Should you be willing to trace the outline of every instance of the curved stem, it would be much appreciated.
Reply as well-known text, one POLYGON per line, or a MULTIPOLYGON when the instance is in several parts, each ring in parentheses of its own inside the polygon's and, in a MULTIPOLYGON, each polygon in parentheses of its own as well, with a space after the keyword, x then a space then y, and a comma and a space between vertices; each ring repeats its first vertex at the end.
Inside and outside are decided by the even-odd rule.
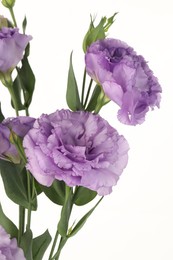
POLYGON ((17 27, 17 24, 14 13, 13 8, 9 8, 10 13, 15 27, 17 27))

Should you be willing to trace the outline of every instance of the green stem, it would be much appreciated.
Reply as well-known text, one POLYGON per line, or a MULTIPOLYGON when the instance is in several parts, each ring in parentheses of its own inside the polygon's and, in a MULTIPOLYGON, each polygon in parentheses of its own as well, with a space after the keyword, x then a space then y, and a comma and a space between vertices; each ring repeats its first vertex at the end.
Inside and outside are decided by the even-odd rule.
POLYGON ((61 238, 58 249, 56 253, 51 260, 59 260, 60 254, 62 250, 62 249, 66 243, 68 238, 66 237, 61 237, 61 238))
POLYGON ((86 77, 86 69, 84 69, 83 79, 82 88, 81 101, 81 102, 83 106, 84 98, 85 87, 86 77))
POLYGON ((17 27, 17 24, 14 13, 13 8, 9 8, 10 13, 15 27, 17 27))
POLYGON ((22 236, 24 232, 25 220, 25 208, 23 206, 19 206, 19 224, 18 239, 18 243, 20 243, 21 239, 22 236))
POLYGON ((60 253, 66 242, 68 238, 68 229, 69 221, 73 205, 73 192, 72 188, 66 185, 65 188, 65 199, 64 204, 61 211, 61 217, 58 224, 57 232, 56 232, 54 240, 49 258, 49 260, 58 260, 60 255, 60 253), (57 243, 58 236, 59 234, 61 235, 61 239, 60 239, 58 248, 56 254, 52 257, 55 247, 57 243))
POLYGON ((27 221, 27 228, 30 229, 31 221, 31 210, 32 212, 31 203, 31 189, 30 174, 28 170, 27 173, 27 183, 28 197, 29 204, 28 208, 27 221))
POLYGON ((84 108, 85 108, 88 101, 89 96, 92 85, 93 81, 91 78, 89 85, 86 97, 84 104, 84 108))
POLYGON ((108 103, 110 102, 110 100, 105 94, 102 90, 100 94, 101 95, 99 95, 97 100, 97 104, 94 111, 95 114, 98 114, 103 106, 108 103))
POLYGON ((16 116, 19 116, 18 107, 17 101, 16 98, 13 87, 13 85, 12 80, 10 83, 9 81, 6 85, 8 89, 11 96, 11 97, 14 107, 16 114, 16 116))
POLYGON ((56 245, 59 234, 58 229, 57 229, 54 239, 52 247, 50 252, 49 259, 47 260, 51 260, 52 258, 52 256, 54 252, 56 245))
POLYGON ((26 116, 29 116, 29 109, 27 108, 25 108, 25 112, 26 116))

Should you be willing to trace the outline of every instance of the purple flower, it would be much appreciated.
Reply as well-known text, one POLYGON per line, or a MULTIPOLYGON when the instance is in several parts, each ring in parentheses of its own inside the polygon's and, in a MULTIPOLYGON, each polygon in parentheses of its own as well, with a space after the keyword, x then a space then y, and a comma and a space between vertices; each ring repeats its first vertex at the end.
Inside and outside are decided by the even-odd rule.
POLYGON ((0 125, 0 159, 11 161, 15 163, 20 163, 20 157, 18 153, 14 144, 10 143, 10 140, 11 130, 18 136, 22 138, 26 135, 26 134, 32 127, 35 120, 35 119, 30 117, 20 116, 21 117, 11 118, 5 119, 0 125))
POLYGON ((24 256, 23 250, 17 246, 17 240, 15 238, 11 239, 10 240, 10 235, 6 233, 5 229, 1 226, 0 227, 0 259, 3 260, 26 260, 26 258, 24 256))
POLYGON ((87 72, 97 83, 101 85, 106 95, 112 100, 120 106, 120 110, 118 112, 118 119, 123 123, 132 125, 141 124, 145 120, 145 116, 151 106, 152 110, 155 106, 159 107, 161 88, 156 77, 155 77, 142 56, 137 55, 135 51, 125 43, 116 39, 103 39, 105 40, 100 40, 92 44, 88 49, 85 58, 87 72))
POLYGON ((19 62, 23 57, 23 52, 25 49, 28 43, 32 38, 32 37, 27 35, 21 34, 19 33, 17 28, 11 28, 3 27, 0 31, 0 70, 1 72, 5 72, 12 68, 14 68, 19 62))
POLYGON ((123 170, 126 166, 128 158, 127 154, 129 147, 127 142, 123 136, 118 134, 116 130, 108 124, 108 122, 99 116, 91 113, 82 111, 72 112, 68 110, 61 110, 49 115, 43 114, 40 118, 36 120, 33 127, 24 138, 23 144, 28 161, 27 167, 31 172, 39 183, 46 186, 50 186, 55 179, 62 180, 69 186, 83 186, 98 192, 99 195, 104 195, 108 194, 112 191, 112 187, 116 184, 119 177, 123 170))

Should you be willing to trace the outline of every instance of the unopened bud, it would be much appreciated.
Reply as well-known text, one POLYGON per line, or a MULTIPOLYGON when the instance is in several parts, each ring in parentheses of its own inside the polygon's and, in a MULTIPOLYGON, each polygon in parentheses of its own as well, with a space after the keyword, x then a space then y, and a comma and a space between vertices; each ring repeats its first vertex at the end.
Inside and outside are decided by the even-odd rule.
POLYGON ((14 6, 15 2, 15 0, 3 0, 1 1, 4 6, 8 8, 12 8, 14 6))

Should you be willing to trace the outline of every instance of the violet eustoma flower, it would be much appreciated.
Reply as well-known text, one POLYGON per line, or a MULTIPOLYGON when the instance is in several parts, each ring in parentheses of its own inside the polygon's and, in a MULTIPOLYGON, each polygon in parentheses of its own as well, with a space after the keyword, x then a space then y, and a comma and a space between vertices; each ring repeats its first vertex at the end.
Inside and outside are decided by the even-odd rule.
POLYGON ((33 127, 24 138, 23 144, 28 161, 27 167, 39 183, 46 186, 50 186, 55 179, 63 181, 69 186, 82 186, 95 191, 100 195, 104 195, 108 194, 112 191, 112 187, 116 184, 119 177, 123 170, 126 166, 128 158, 127 154, 129 147, 127 142, 123 136, 118 134, 116 130, 108 124, 108 122, 98 115, 83 111, 73 112, 69 110, 61 110, 49 115, 43 114, 40 118, 36 120, 33 127))
POLYGON ((133 48, 129 47, 126 43, 116 39, 107 38, 107 39, 97 41, 90 45, 86 53, 85 59, 87 72, 98 84, 102 86, 103 90, 109 99, 115 102, 120 108, 118 112, 118 118, 122 123, 132 125, 141 124, 145 120, 145 116, 149 109, 150 108, 159 107, 161 88, 156 77, 153 74, 144 58, 136 53, 133 48))
POLYGON ((0 71, 5 73, 6 72, 10 69, 14 68, 19 62, 23 57, 23 53, 27 45, 32 38, 31 36, 20 34, 18 28, 12 28, 2 27, 0 31, 0 71))
POLYGON ((3 260, 26 260, 26 257, 25 259, 23 251, 22 249, 18 247, 16 238, 10 239, 10 236, 1 225, 0 227, 0 259, 3 260))
POLYGON ((18 136, 22 138, 26 135, 26 134, 32 127, 35 120, 34 118, 26 116, 20 116, 18 117, 12 118, 8 118, 4 120, 3 121, 0 125, 0 159, 11 161, 14 163, 20 163, 20 157, 16 149, 15 145, 10 142, 10 138, 11 132, 12 131, 18 136))

